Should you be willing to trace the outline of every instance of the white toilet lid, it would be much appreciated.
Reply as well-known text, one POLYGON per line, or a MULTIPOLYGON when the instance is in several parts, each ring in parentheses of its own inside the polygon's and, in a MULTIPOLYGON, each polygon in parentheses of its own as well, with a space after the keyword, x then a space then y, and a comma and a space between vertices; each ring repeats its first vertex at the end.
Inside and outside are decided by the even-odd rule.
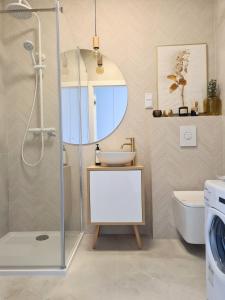
POLYGON ((177 200, 183 204, 183 205, 191 207, 204 207, 204 191, 174 191, 173 193, 176 200, 177 200))

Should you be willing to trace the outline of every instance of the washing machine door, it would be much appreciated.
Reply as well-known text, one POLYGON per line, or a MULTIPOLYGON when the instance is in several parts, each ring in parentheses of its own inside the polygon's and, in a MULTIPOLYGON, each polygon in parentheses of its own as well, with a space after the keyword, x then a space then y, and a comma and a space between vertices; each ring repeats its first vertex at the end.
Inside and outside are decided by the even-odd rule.
POLYGON ((206 233, 206 265, 207 299, 210 300, 225 300, 225 247, 225 214, 221 212, 214 208, 206 206, 206 227, 205 225, 206 233))
POLYGON ((225 273, 225 215, 222 215, 219 213, 215 214, 214 214, 211 221, 211 225, 209 229, 209 236, 208 236, 211 253, 218 268, 224 275, 225 273))

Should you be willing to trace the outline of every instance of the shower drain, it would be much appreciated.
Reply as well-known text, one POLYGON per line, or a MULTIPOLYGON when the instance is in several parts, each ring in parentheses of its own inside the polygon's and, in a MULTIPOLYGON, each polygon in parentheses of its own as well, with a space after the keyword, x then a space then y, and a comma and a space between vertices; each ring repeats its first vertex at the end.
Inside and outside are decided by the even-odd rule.
POLYGON ((40 235, 36 237, 36 240, 39 241, 44 241, 50 238, 49 237, 48 235, 40 235))

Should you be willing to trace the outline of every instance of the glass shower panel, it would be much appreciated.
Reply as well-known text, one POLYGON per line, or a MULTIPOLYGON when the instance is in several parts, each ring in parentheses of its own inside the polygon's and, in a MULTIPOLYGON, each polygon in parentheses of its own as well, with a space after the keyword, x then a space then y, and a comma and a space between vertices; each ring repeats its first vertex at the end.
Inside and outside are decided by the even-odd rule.
MULTIPOLYGON (((38 11, 32 13, 18 12, 17 14, 7 13, 0 14, 0 55, 1 59, 0 78, 0 125, 2 129, 0 133, 0 160, 1 164, 0 177, 1 198, 0 233, 0 268, 24 268, 28 267, 41 268, 60 267, 64 265, 64 254, 62 229, 61 171, 60 108, 59 102, 58 85, 57 36, 56 11, 38 11)), ((41 0, 28 1, 33 9, 40 8, 55 7, 55 1, 41 0)))
MULTIPOLYGON (((0 162, 1 166, 0 171, 0 189, 1 193, 0 202, 0 240, 8 231, 8 195, 7 174, 7 146, 6 121, 5 106, 6 102, 3 101, 4 97, 4 73, 3 69, 4 63, 4 59, 5 55, 3 49, 2 33, 3 25, 3 19, 0 15, 0 66, 1 64, 0 71, 0 129, 1 127, 0 134, 0 162)), ((0 1, 0 9, 3 9, 3 5, 0 1)))
MULTIPOLYGON (((81 101, 81 95, 85 94, 84 90, 80 85, 79 51, 79 49, 69 49, 74 50, 66 54, 61 54, 61 75, 62 85, 61 89, 62 119, 62 124, 63 138, 67 161, 64 167, 64 199, 65 207, 64 211, 65 229, 65 258, 67 263, 68 263, 76 249, 82 237, 82 207, 81 203, 82 199, 82 180, 81 173, 82 175, 81 152, 81 141, 83 133, 81 130, 82 127, 81 122, 81 111, 83 107, 81 101)), ((63 30, 61 30, 61 45, 63 49, 65 44, 63 42, 65 38, 63 30)), ((65 18, 65 16, 61 14, 61 18, 65 18)))

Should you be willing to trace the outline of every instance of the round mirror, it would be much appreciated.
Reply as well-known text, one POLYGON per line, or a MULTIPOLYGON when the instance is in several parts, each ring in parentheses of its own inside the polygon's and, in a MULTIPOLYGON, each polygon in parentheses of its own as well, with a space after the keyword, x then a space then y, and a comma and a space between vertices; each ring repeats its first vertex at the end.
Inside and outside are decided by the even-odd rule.
POLYGON ((61 53, 62 103, 62 124, 63 142, 71 144, 84 144, 95 143, 103 139, 112 133, 118 126, 121 122, 125 114, 128 101, 128 92, 126 83, 122 73, 117 66, 111 60, 100 53, 92 50, 82 49, 77 49, 61 53))

